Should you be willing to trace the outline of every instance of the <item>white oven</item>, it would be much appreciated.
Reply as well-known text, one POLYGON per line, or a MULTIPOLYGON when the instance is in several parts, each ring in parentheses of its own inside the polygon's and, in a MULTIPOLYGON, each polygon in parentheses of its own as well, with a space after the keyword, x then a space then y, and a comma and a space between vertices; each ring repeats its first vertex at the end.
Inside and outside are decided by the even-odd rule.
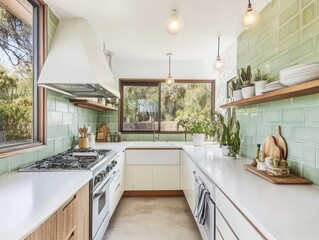
MULTIPOLYGON (((195 216, 200 232, 204 240, 215 240, 215 188, 215 184, 203 173, 197 167, 194 172, 195 181, 195 195, 196 203, 200 196, 198 191, 196 191, 198 189, 199 185, 201 185, 207 190, 208 194, 207 201, 207 205, 204 224, 200 224, 199 218, 195 216)), ((196 205, 195 207, 195 212, 196 210, 196 205)))
POLYGON ((93 194, 92 195, 92 239, 95 240, 101 240, 107 228, 110 218, 109 220, 110 213, 109 215, 110 207, 110 184, 112 180, 111 178, 107 178, 109 179, 105 179, 105 183, 102 183, 100 188, 94 190, 93 194))

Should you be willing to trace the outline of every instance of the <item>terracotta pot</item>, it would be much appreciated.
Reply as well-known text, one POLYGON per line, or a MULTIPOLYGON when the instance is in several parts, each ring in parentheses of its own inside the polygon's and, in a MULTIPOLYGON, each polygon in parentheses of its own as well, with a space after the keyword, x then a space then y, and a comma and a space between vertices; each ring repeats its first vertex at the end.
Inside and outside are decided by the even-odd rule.
POLYGON ((196 146, 203 146, 205 138, 205 134, 193 134, 192 137, 193 141, 193 145, 196 146))
POLYGON ((245 99, 255 96, 255 86, 248 86, 250 87, 246 87, 242 88, 242 94, 244 99, 245 99))

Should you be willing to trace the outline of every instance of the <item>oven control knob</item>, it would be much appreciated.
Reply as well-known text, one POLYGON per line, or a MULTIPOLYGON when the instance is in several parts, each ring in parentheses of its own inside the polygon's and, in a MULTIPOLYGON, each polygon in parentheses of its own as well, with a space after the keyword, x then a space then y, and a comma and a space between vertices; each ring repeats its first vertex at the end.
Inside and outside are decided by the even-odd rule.
POLYGON ((101 181, 101 178, 98 174, 94 179, 94 185, 95 185, 101 181))
POLYGON ((106 169, 106 173, 109 173, 111 171, 112 167, 109 165, 107 165, 106 169))
POLYGON ((99 174, 101 174, 103 178, 105 177, 107 173, 105 172, 107 171, 103 171, 99 174))
POLYGON ((114 160, 111 162, 113 167, 117 165, 117 161, 115 160, 114 160))

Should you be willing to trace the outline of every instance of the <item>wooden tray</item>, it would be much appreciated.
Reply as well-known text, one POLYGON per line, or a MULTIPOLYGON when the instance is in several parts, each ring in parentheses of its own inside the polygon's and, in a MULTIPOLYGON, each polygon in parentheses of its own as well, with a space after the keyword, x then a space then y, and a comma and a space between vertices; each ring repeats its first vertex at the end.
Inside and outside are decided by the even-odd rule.
POLYGON ((266 171, 257 170, 257 168, 252 166, 249 164, 245 164, 244 166, 246 170, 247 170, 269 181, 276 184, 311 184, 312 182, 306 179, 296 176, 292 174, 291 173, 289 177, 276 177, 268 175, 266 171))

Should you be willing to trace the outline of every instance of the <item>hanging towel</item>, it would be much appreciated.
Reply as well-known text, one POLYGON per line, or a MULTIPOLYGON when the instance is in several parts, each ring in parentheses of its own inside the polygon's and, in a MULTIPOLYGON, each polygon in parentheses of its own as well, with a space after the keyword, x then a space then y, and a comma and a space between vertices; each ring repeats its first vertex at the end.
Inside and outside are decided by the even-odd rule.
POLYGON ((204 184, 203 183, 199 183, 196 190, 197 191, 197 195, 195 211, 195 215, 198 220, 198 223, 202 225, 204 225, 205 224, 207 209, 209 197, 209 193, 204 184))

